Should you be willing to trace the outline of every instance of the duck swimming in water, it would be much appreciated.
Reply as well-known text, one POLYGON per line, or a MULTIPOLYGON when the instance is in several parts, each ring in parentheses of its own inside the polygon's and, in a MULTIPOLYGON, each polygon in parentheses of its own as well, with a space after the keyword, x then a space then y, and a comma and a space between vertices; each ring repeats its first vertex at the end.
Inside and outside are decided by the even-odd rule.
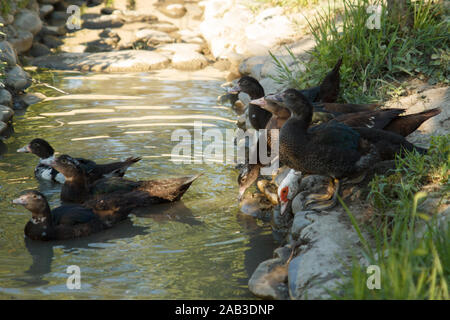
POLYGON ((72 239, 87 236, 99 232, 126 218, 131 210, 127 211, 117 209, 111 216, 115 216, 113 224, 112 219, 108 219, 108 223, 94 209, 79 205, 63 205, 52 210, 50 208, 46 197, 40 192, 33 190, 23 191, 23 195, 11 202, 14 204, 22 205, 32 213, 32 217, 25 227, 24 232, 26 236, 33 240, 39 240, 43 241, 72 239))
POLYGON ((78 203, 83 203, 96 208, 101 207, 101 203, 105 203, 109 206, 126 207, 132 206, 134 208, 145 207, 160 203, 171 202, 179 200, 199 175, 194 176, 165 179, 140 181, 134 181, 116 177, 100 179, 89 185, 84 170, 77 160, 67 155, 62 155, 54 159, 44 162, 64 174, 66 180, 61 189, 61 199, 63 202, 78 203))
MULTIPOLYGON (((65 179, 64 175, 59 172, 55 169, 49 166, 46 162, 54 159, 54 150, 48 142, 43 139, 37 138, 32 140, 29 144, 17 150, 17 152, 30 153, 34 154, 40 158, 40 160, 34 171, 36 177, 45 180, 55 182, 64 183, 65 179)), ((81 158, 77 158, 77 160, 84 169, 87 175, 89 182, 92 182, 103 177, 122 177, 125 173, 129 166, 141 160, 141 157, 130 157, 123 161, 116 162, 105 164, 98 164, 91 160, 81 158)))
POLYGON ((317 174, 331 177, 335 187, 333 195, 309 195, 310 203, 315 200, 327 200, 313 209, 326 209, 335 205, 339 189, 339 179, 360 177, 371 166, 380 161, 394 159, 395 155, 401 153, 405 150, 410 151, 415 150, 423 154, 426 150, 413 145, 397 134, 379 129, 358 127, 352 128, 342 123, 332 122, 310 128, 314 106, 298 90, 289 89, 275 97, 267 96, 266 100, 273 101, 280 104, 291 111, 291 116, 284 124, 280 131, 280 148, 279 153, 281 162, 291 168, 304 174, 317 174))

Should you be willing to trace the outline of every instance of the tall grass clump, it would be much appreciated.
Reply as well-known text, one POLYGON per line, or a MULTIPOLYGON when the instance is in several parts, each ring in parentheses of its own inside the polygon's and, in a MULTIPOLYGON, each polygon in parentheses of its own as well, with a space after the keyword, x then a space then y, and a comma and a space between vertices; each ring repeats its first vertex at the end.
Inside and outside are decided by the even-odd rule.
POLYGON ((433 83, 449 83, 450 68, 449 37, 450 28, 443 1, 430 0, 406 2, 406 13, 411 19, 411 25, 400 23, 388 12, 385 2, 380 0, 343 0, 343 9, 337 10, 330 4, 327 10, 308 21, 316 45, 312 52, 312 57, 305 65, 306 71, 287 68, 278 60, 274 60, 279 72, 275 80, 301 89, 316 85, 333 66, 339 58, 343 56, 343 65, 341 69, 341 99, 347 102, 372 102, 384 97, 399 84, 401 80, 408 76, 416 76, 433 83), (381 10, 379 29, 369 29, 366 24, 372 13, 368 13, 367 8, 371 5, 379 6, 381 10))
POLYGON ((440 201, 448 201, 450 194, 449 174, 450 166, 450 135, 433 138, 429 151, 425 156, 414 153, 408 153, 402 159, 398 158, 394 174, 386 177, 381 175, 371 183, 371 192, 369 196, 379 214, 367 231, 371 239, 364 238, 352 214, 343 203, 345 209, 349 215, 364 247, 364 255, 369 265, 377 265, 380 269, 381 289, 369 289, 366 283, 368 276, 365 267, 354 261, 350 274, 350 279, 343 277, 344 285, 333 293, 335 298, 350 299, 449 299, 450 267, 450 219, 437 215, 422 214, 418 208, 420 200, 429 196, 420 189, 426 184, 438 185, 440 201))

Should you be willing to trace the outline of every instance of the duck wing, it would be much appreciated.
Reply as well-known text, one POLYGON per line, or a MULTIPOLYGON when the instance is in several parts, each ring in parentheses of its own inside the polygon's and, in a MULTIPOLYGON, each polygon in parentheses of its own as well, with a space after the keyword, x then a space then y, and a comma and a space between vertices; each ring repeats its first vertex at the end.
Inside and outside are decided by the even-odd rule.
POLYGON ((103 177, 123 177, 127 169, 133 164, 141 160, 141 157, 130 157, 123 161, 116 162, 105 164, 97 164, 91 167, 89 171, 84 171, 87 173, 88 179, 91 183, 103 177))
POLYGON ((90 222, 92 220, 96 219, 96 216, 92 210, 88 208, 78 205, 63 205, 59 207, 52 210, 51 214, 53 223, 55 226, 60 225, 74 225, 86 223, 90 222))

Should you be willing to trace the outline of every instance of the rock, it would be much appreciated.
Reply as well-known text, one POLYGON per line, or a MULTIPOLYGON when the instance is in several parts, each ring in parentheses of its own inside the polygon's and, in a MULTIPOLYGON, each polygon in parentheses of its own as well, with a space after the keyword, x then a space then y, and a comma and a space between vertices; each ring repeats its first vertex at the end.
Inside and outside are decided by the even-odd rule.
POLYGON ((116 9, 112 7, 105 7, 100 10, 100 13, 106 15, 110 15, 114 13, 117 9, 116 9))
POLYGON ((39 3, 44 4, 52 4, 52 5, 57 3, 62 0, 38 0, 39 3))
POLYGON ((270 259, 259 264, 249 280, 248 286, 250 291, 257 296, 264 299, 270 299, 285 300, 289 298, 288 293, 288 289, 286 284, 287 276, 287 267, 281 264, 279 259, 270 259))
POLYGON ((32 64, 36 66, 62 70, 77 70, 103 72, 128 72, 147 71, 164 68, 168 66, 170 62, 168 58, 156 52, 143 50, 123 50, 123 51, 92 53, 63 53, 55 55, 36 58, 32 60, 32 64))
POLYGON ((239 72, 244 75, 250 75, 253 68, 258 65, 262 66, 262 65, 266 63, 269 58, 266 56, 253 56, 242 61, 239 66, 239 72))
POLYGON ((169 43, 174 42, 174 39, 164 32, 151 29, 143 29, 136 31, 136 33, 135 33, 137 41, 145 41, 150 45, 157 45, 161 43, 169 43))
POLYGON ((0 105, 0 122, 2 122, 7 123, 12 117, 14 115, 14 111, 10 108, 8 106, 0 105))
POLYGON ((3 88, 0 88, 0 105, 3 105, 11 107, 13 102, 12 97, 12 96, 9 91, 3 88))
POLYGON ((5 85, 6 85, 11 88, 15 91, 17 92, 22 91, 29 87, 31 84, 31 78, 29 74, 23 70, 20 66, 16 65, 16 66, 11 68, 6 74, 6 76, 5 85))
POLYGON ((27 93, 19 96, 17 100, 19 101, 15 107, 15 108, 20 109, 39 102, 45 99, 46 97, 45 95, 37 92, 33 93, 27 93))
POLYGON ((49 4, 44 4, 40 6, 39 10, 40 18, 42 19, 49 15, 50 13, 54 11, 54 9, 53 5, 49 4))
POLYGON ((289 265, 288 277, 290 298, 294 299, 329 299, 330 296, 327 290, 334 290, 341 282, 341 275, 338 273, 342 273, 351 262, 352 257, 354 253, 358 253, 359 238, 351 225, 346 213, 333 211, 325 215, 318 215, 311 213, 307 214, 308 220, 313 221, 306 226, 302 227, 298 235, 298 239, 308 244, 301 247, 298 256, 293 259, 289 265))
POLYGON ((38 15, 34 12, 30 10, 26 9, 22 9, 15 17, 14 22, 14 26, 19 30, 23 30, 28 31, 35 35, 40 31, 42 27, 42 23, 38 15))
POLYGON ((158 9, 160 12, 171 18, 177 19, 183 17, 187 12, 187 10, 185 6, 181 4, 170 4, 166 6, 159 6, 158 9))
POLYGON ((0 135, 1 135, 5 132, 8 127, 6 123, 0 121, 0 135))
POLYGON ((83 20, 82 28, 95 29, 116 28, 123 26, 124 22, 124 20, 116 15, 104 15, 99 17, 90 19, 83 20))
POLYGON ((43 43, 50 48, 56 48, 64 43, 63 42, 60 38, 59 38, 55 36, 49 35, 45 35, 42 40, 43 40, 43 43))
POLYGON ((52 25, 58 25, 65 24, 70 15, 65 11, 53 11, 50 15, 50 20, 51 18, 52 25))
POLYGON ((283 85, 278 83, 274 80, 271 78, 263 78, 259 81, 261 85, 264 89, 266 93, 266 94, 275 93, 280 91, 283 89, 283 85))
POLYGON ((27 31, 19 30, 17 33, 16 37, 12 38, 8 38, 9 43, 13 46, 17 53, 18 54, 20 54, 27 51, 31 48, 33 40, 33 35, 31 32, 27 31))
POLYGON ((32 48, 30 49, 30 53, 33 57, 37 57, 46 55, 51 54, 51 50, 45 45, 37 42, 34 42, 32 48))
POLYGON ((1 41, 0 44, 0 61, 6 62, 9 66, 13 66, 17 64, 17 55, 12 45, 7 41, 1 41))
POLYGON ((154 30, 169 33, 177 31, 179 28, 176 26, 170 23, 166 22, 161 22, 159 23, 155 23, 151 25, 151 28, 154 30))
POLYGON ((197 52, 191 51, 186 51, 182 52, 176 52, 172 57, 172 66, 177 69, 184 70, 196 70, 201 69, 207 66, 208 62, 206 58, 201 54, 197 52))
POLYGON ((44 36, 47 35, 58 36, 65 35, 67 31, 65 26, 64 25, 56 26, 48 26, 44 25, 40 32, 40 35, 44 36))
POLYGON ((157 51, 166 51, 171 53, 182 52, 192 51, 193 52, 201 52, 201 46, 197 44, 179 43, 174 43, 170 44, 164 44, 160 46, 158 46, 157 51))
POLYGON ((308 213, 312 214, 316 214, 315 213, 314 211, 302 211, 300 212, 296 212, 294 218, 291 229, 291 234, 295 241, 296 240, 297 240, 300 235, 301 231, 307 226, 313 222, 309 221, 306 217, 308 213))

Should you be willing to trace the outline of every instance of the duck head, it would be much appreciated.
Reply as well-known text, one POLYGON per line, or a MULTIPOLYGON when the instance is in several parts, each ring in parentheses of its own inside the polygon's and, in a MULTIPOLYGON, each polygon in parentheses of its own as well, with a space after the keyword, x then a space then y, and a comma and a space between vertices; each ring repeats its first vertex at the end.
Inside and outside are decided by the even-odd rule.
POLYGON ((251 186, 257 179, 259 175, 259 169, 260 169, 259 165, 255 164, 249 164, 247 163, 242 167, 238 176, 239 192, 239 198, 237 199, 241 200, 247 188, 251 186))
POLYGON ((291 113, 291 117, 297 118, 309 123, 311 122, 313 113, 313 106, 308 100, 299 90, 293 89, 287 89, 281 93, 273 95, 269 95, 265 97, 267 101, 278 104, 285 108, 289 109, 291 113))
POLYGON ((46 197, 41 193, 37 191, 33 190, 25 190, 19 198, 13 200, 12 203, 24 206, 28 210, 32 212, 32 219, 35 224, 37 223, 50 222, 49 215, 50 217, 50 209, 46 197))
POLYGON ((78 177, 84 177, 84 172, 80 165, 79 161, 72 157, 68 155, 61 155, 55 159, 51 159, 42 161, 42 163, 50 166, 58 171, 63 174, 68 181, 72 180, 78 177))
POLYGON ((256 99, 264 96, 264 90, 263 88, 255 78, 249 76, 245 76, 241 78, 238 81, 237 85, 236 85, 230 89, 229 88, 229 93, 233 93, 236 94, 240 92, 243 92, 248 94, 252 99, 256 99))
POLYGON ((29 144, 17 150, 17 152, 30 153, 32 153, 38 156, 39 158, 44 159, 51 157, 54 155, 54 150, 47 141, 44 140, 39 138, 37 138, 32 140, 29 144))
MULTIPOLYGON (((258 106, 270 112, 274 115, 278 117, 285 118, 289 118, 291 113, 288 109, 284 107, 277 103, 276 103, 275 99, 270 100, 266 100, 266 97, 275 96, 277 96, 275 94, 273 95, 269 95, 265 97, 257 99, 251 100, 250 103, 258 106)), ((281 99, 280 102, 282 102, 281 99)))
POLYGON ((290 171, 278 188, 278 195, 280 202, 280 215, 284 215, 289 205, 295 197, 300 191, 300 184, 302 177, 301 172, 297 172, 292 169, 290 171))

